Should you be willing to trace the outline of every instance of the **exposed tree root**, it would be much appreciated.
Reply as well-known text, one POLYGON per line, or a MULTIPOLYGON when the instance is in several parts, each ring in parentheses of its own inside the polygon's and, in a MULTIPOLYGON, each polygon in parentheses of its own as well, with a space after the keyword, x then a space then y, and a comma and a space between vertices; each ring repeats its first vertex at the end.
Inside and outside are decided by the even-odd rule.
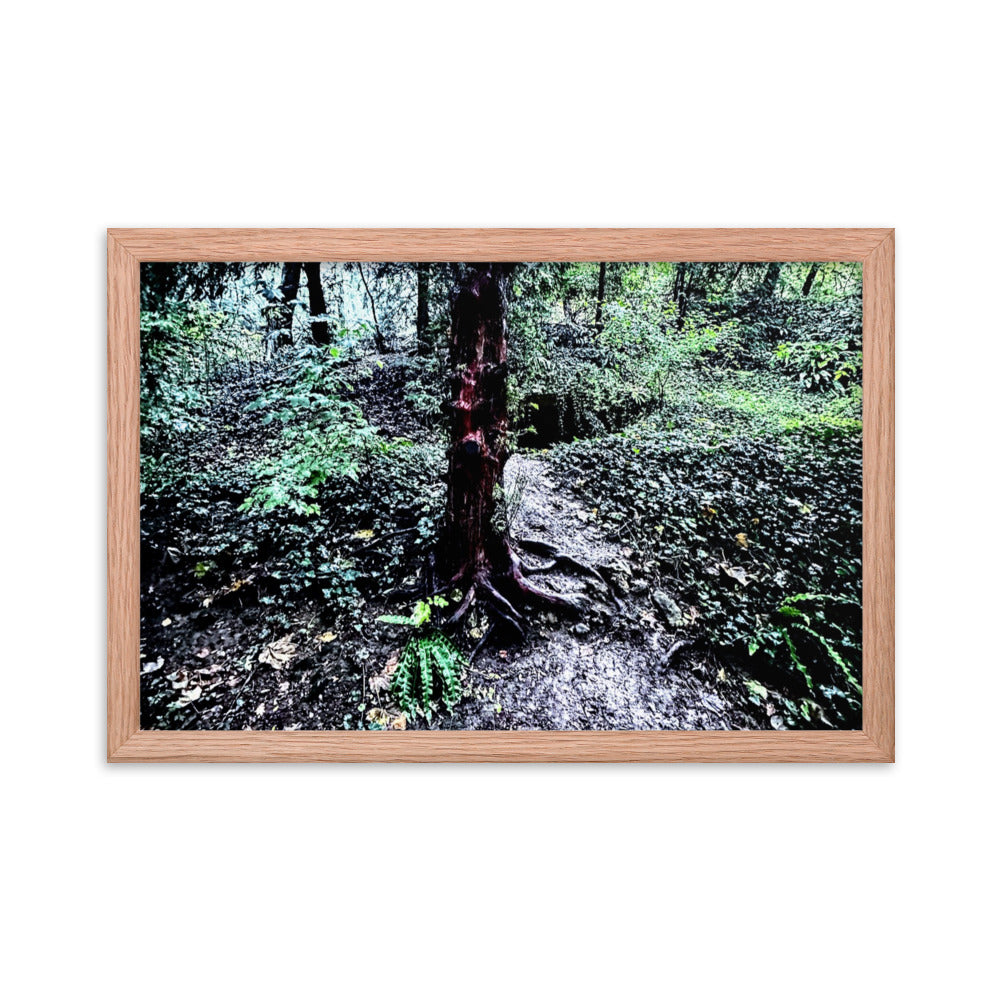
POLYGON ((456 624, 462 619, 469 609, 475 597, 476 589, 476 584, 474 581, 469 587, 455 612, 448 618, 446 624, 450 626, 456 624))
POLYGON ((583 614, 588 609, 587 599, 581 594, 560 594, 538 585, 527 578, 531 575, 559 568, 596 580, 604 592, 621 609, 612 585, 599 571, 545 542, 529 539, 518 544, 523 549, 548 558, 541 566, 527 565, 509 540, 501 538, 493 553, 493 564, 476 568, 462 567, 443 583, 435 578, 433 562, 428 564, 428 593, 439 594, 458 588, 462 593, 461 600, 444 622, 445 627, 452 628, 460 624, 476 604, 487 607, 491 623, 471 654, 473 660, 491 640, 500 626, 507 626, 523 640, 526 633, 526 617, 521 605, 528 602, 583 614))
POLYGON ((605 589, 610 589, 608 582, 598 570, 568 554, 561 551, 549 543, 534 539, 521 539, 519 543, 520 547, 528 551, 548 557, 549 562, 537 567, 521 566, 522 573, 546 572, 559 566, 563 566, 583 575, 593 578, 605 589))
POLYGON ((525 596, 545 604, 577 611, 584 610, 578 602, 536 586, 526 579, 524 572, 524 565, 521 560, 513 551, 509 551, 511 578, 516 588, 525 596))
POLYGON ((492 624, 477 644, 469 658, 470 662, 474 662, 479 653, 487 644, 491 638, 496 628, 496 624, 492 624))

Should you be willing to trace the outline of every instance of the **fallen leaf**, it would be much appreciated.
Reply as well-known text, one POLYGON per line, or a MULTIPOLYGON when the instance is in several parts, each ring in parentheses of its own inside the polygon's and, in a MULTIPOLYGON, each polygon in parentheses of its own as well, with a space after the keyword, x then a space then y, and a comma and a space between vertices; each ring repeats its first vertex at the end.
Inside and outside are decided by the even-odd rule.
POLYGON ((200 697, 202 693, 202 688, 197 685, 189 688, 183 692, 179 699, 179 704, 188 704, 194 701, 200 697))
POLYGON ((374 531, 370 529, 362 529, 354 533, 353 537, 360 539, 371 539, 374 535, 374 531))
POLYGON ((327 643, 332 642, 335 638, 335 634, 330 631, 326 631, 317 637, 317 641, 321 643, 327 643))
POLYGON ((202 649, 197 652, 196 657, 204 659, 210 656, 210 651, 207 647, 203 647, 202 649))
POLYGON ((384 673, 378 673, 369 678, 368 684, 370 689, 374 693, 387 690, 391 687, 391 680, 388 674, 384 673))
POLYGON ((259 654, 258 662, 270 666, 274 669, 280 670, 290 661, 297 648, 289 636, 285 636, 267 645, 259 654))
POLYGON ((366 717, 369 722, 380 726, 383 728, 387 728, 389 721, 389 714, 385 709, 379 708, 373 708, 367 713, 366 717))
POLYGON ((260 703, 257 707, 255 711, 255 716, 260 717, 264 715, 265 709, 265 703, 260 703))
POLYGON ((393 730, 406 730, 407 718, 404 712, 398 715, 391 717, 389 728, 393 730))
POLYGON ((735 539, 738 545, 742 548, 746 549, 749 547, 749 543, 747 537, 745 533, 740 532, 736 534, 735 539))
POLYGON ((749 582, 754 579, 743 567, 734 567, 724 563, 719 563, 719 568, 723 570, 728 576, 734 579, 744 587, 748 586, 749 582))

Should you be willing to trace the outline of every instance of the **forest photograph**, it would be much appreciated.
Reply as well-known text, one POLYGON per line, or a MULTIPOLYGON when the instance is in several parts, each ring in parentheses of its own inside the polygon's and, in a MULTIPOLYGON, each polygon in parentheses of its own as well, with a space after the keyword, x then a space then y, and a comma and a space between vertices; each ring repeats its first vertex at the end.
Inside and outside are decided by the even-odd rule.
POLYGON ((860 729, 862 698, 862 266, 835 262, 314 262, 142 263, 140 287, 141 728, 171 730, 386 730, 527 730, 727 730, 860 729))

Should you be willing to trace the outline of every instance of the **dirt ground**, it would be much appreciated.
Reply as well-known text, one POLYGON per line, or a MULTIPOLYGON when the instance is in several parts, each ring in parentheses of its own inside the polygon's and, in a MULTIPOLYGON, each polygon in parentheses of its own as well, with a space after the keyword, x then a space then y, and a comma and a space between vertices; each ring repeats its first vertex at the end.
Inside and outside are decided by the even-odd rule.
MULTIPOLYGON (((780 714, 768 700, 754 699, 737 667, 685 636, 685 609, 672 595, 652 585, 627 546, 602 535, 594 515, 574 500, 571 483, 561 482, 544 453, 513 454, 506 469, 507 488, 521 499, 512 519, 512 538, 545 541, 599 570, 613 588, 589 576, 550 571, 533 578, 552 591, 583 596, 589 605, 584 616, 533 610, 527 640, 505 646, 502 637, 484 647, 466 672, 463 698, 451 715, 405 719, 405 727, 453 729, 678 730, 785 728, 780 714)), ((368 713, 379 708, 398 720, 391 698, 372 681, 400 649, 399 631, 377 625, 361 634, 341 634, 322 602, 308 601, 297 607, 291 621, 277 631, 251 583, 215 594, 172 569, 169 559, 143 567, 142 622, 142 724, 144 728, 223 729, 334 729, 363 727, 368 713)), ((391 368, 382 381, 377 372, 366 389, 368 410, 390 413, 385 396, 392 391, 391 368)), ((238 410, 258 391, 255 386, 223 395, 224 417, 213 424, 237 423, 238 410)), ((399 601, 372 600, 366 609, 373 623, 380 614, 399 612, 399 601)), ((253 434, 245 426, 223 444, 252 452, 253 434)))

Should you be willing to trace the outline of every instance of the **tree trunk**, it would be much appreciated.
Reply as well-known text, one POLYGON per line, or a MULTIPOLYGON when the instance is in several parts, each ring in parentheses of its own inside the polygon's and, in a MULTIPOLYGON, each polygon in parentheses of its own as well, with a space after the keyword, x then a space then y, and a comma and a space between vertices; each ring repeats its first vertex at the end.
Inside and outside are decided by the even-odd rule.
POLYGON ((727 294, 732 292, 743 269, 744 265, 741 261, 735 268, 732 275, 727 288, 727 294))
POLYGON ((429 301, 430 267, 429 263, 417 263, 417 302, 416 335, 418 355, 429 356, 433 350, 433 344, 429 335, 429 301))
POLYGON ((388 350, 388 346, 382 333, 378 320, 376 309, 375 301, 364 273, 363 265, 358 261, 357 267, 370 304, 374 328, 374 334, 377 348, 380 353, 386 353, 388 350))
MULTIPOLYGON (((311 262, 303 265, 307 281, 311 317, 325 316, 327 310, 321 282, 319 262, 311 262)), ((316 345, 323 346, 329 345, 331 341, 328 322, 324 319, 320 320, 314 318, 311 324, 312 339, 316 345)))
POLYGON ((777 289, 781 267, 780 263, 776 262, 770 262, 765 273, 760 289, 761 298, 770 298, 774 296, 777 289))
POLYGON ((598 335, 602 333, 604 328, 603 309, 606 290, 606 262, 600 262, 599 266, 597 299, 596 322, 596 328, 598 335))
POLYGON ((507 358, 506 310, 510 265, 490 264, 475 266, 458 289, 452 304, 450 351, 452 421, 443 558, 454 579, 483 584, 492 569, 506 570, 506 565, 494 566, 507 556, 507 544, 494 527, 495 491, 508 457, 507 358))
POLYGON ((301 276, 301 263, 283 263, 282 279, 279 291, 279 301, 273 309, 270 317, 269 328, 277 332, 274 345, 279 348, 291 345, 292 341, 292 327, 294 315, 294 301, 297 297, 301 276))
MULTIPOLYGON (((512 264, 471 265, 458 287, 452 303, 450 348, 452 421, 444 529, 437 561, 432 561, 432 584, 436 585, 435 566, 445 568, 445 586, 459 586, 465 594, 446 624, 458 623, 476 601, 489 605, 491 625, 476 651, 487 641, 497 625, 505 623, 523 637, 525 618, 515 604, 527 599, 552 607, 583 610, 575 596, 555 593, 529 582, 526 574, 532 572, 515 551, 507 530, 497 530, 495 490, 501 482, 508 454, 507 363, 506 309, 512 264)), ((552 566, 563 565, 605 581, 595 571, 544 542, 534 542, 534 547, 543 546, 552 566)))
POLYGON ((682 330, 687 306, 687 292, 686 288, 687 264, 682 262, 676 266, 673 296, 677 305, 676 322, 676 327, 678 331, 682 330))
POLYGON ((808 297, 820 267, 819 263, 813 262, 811 266, 801 290, 801 294, 803 298, 808 297))

